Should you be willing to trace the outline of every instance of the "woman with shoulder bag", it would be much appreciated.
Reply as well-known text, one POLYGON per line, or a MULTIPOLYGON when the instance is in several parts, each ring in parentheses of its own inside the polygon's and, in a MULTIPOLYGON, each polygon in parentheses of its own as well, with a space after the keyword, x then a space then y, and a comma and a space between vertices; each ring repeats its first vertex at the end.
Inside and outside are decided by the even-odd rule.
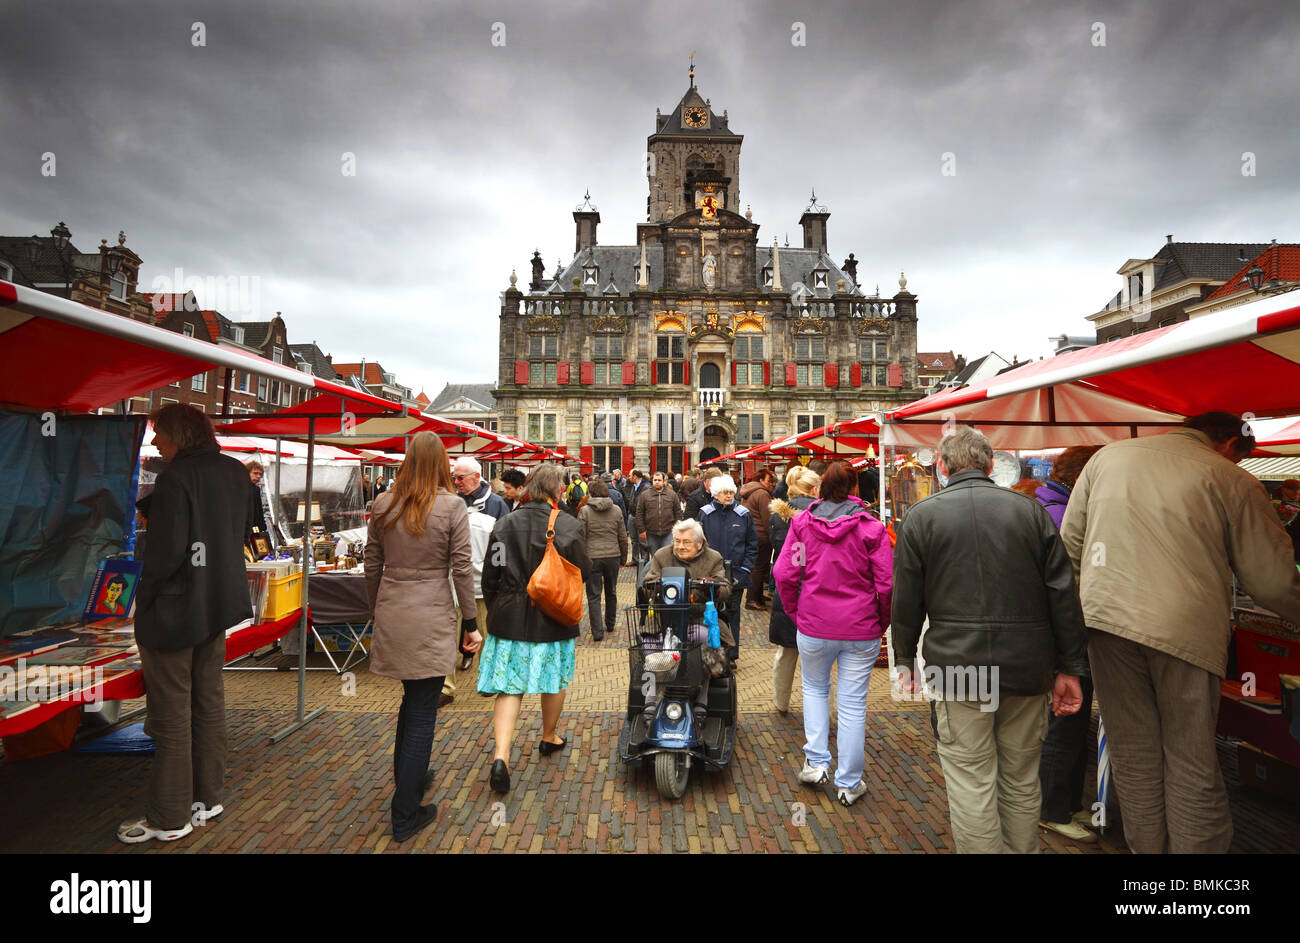
POLYGON ((429 769, 438 705, 445 677, 454 674, 462 629, 465 651, 475 652, 483 642, 474 616, 459 622, 448 576, 450 570, 459 599, 474 599, 472 556, 467 508, 452 486, 448 456, 440 439, 431 432, 419 432, 412 440, 393 486, 376 498, 369 524, 364 560, 367 589, 374 622, 370 669, 376 674, 403 681, 403 697, 398 716, 394 758, 393 834, 397 842, 406 840, 434 821, 437 806, 420 804, 433 785, 433 772, 429 769))
MULTIPOLYGON (((784 609, 779 591, 773 593, 770 606, 769 641, 777 647, 773 665, 773 702, 778 712, 784 715, 788 713, 794 676, 798 661, 796 626, 784 609)), ((784 481, 787 487, 788 500, 774 498, 770 505, 770 538, 774 559, 779 559, 792 520, 816 501, 821 476, 805 466, 795 465, 786 473, 784 481)))
POLYGON ((494 716, 495 750, 490 779, 492 789, 503 794, 510 790, 509 760, 523 694, 541 694, 543 730, 538 752, 547 757, 563 748, 567 741, 555 732, 567 690, 575 671, 575 641, 581 616, 582 587, 591 572, 591 564, 583 547, 577 519, 559 512, 558 502, 563 492, 563 472, 555 464, 543 464, 534 469, 525 483, 529 501, 495 525, 488 556, 483 565, 482 590, 488 609, 489 637, 483 646, 478 674, 478 691, 484 695, 495 695, 494 716), (576 592, 577 614, 556 618, 546 612, 548 600, 530 593, 530 583, 536 588, 550 544, 558 557, 545 562, 552 571, 566 571, 564 588, 571 604, 576 592))

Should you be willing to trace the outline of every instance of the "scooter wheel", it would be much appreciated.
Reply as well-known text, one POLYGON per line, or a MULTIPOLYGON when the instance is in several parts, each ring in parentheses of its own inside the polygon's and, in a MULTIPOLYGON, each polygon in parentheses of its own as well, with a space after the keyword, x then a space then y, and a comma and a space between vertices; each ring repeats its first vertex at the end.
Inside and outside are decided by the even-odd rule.
POLYGON ((663 797, 672 800, 680 800, 684 794, 689 776, 688 755, 683 752, 662 752, 655 755, 655 778, 658 789, 663 797))

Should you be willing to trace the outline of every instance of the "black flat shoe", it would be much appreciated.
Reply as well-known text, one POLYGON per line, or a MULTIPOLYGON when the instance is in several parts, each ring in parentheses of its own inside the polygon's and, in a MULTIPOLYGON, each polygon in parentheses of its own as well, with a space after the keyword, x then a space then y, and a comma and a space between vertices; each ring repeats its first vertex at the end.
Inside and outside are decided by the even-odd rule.
POLYGON ((539 750, 542 756, 549 756, 563 749, 567 744, 567 739, 561 737, 561 742, 558 744, 543 740, 539 741, 539 750))
POLYGON ((415 836, 419 832, 435 821, 437 814, 437 806, 432 804, 427 806, 420 806, 417 821, 414 827, 400 835, 394 830, 394 839, 398 842, 404 842, 415 836))
POLYGON ((503 794, 510 792, 510 777, 507 765, 503 760, 495 760, 492 766, 490 776, 490 785, 493 791, 503 794))
POLYGON ((472 667, 474 655, 472 654, 462 656, 459 667, 459 671, 463 672, 468 670, 472 667))

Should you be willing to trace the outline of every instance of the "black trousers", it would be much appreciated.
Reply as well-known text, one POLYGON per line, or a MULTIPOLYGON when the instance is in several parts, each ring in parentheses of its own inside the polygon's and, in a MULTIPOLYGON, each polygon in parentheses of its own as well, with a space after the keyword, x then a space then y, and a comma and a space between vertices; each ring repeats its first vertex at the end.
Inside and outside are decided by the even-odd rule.
POLYGON ((595 558, 591 560, 592 567, 586 585, 589 613, 593 634, 599 629, 601 591, 603 586, 605 596, 605 607, 604 624, 606 632, 614 632, 616 625, 618 603, 616 590, 621 560, 615 557, 595 558))
POLYGON ((394 768, 395 790, 392 802, 392 820, 394 833, 399 836, 406 835, 416 822, 423 791, 423 781, 429 769, 434 738, 437 710, 444 679, 440 677, 403 681, 403 696, 398 716, 394 754, 394 768))
POLYGON ((1067 823, 1074 812, 1091 808, 1092 802, 1083 802, 1083 788, 1086 765, 1090 754, 1095 753, 1096 745, 1089 742, 1089 733, 1093 688, 1092 677, 1084 675, 1079 678, 1084 703, 1076 714, 1061 716, 1051 716, 1046 737, 1042 747, 1040 766, 1041 810, 1040 817, 1045 821, 1067 823))

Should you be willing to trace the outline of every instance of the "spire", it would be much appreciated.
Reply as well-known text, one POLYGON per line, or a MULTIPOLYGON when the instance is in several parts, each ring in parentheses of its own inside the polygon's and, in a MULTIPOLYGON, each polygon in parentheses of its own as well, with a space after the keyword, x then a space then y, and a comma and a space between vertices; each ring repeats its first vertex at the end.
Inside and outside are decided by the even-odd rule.
POLYGON ((648 290, 648 274, 646 254, 646 246, 645 237, 643 233, 641 243, 641 260, 640 271, 637 284, 639 290, 648 290))
POLYGON ((689 73, 690 85, 691 90, 695 87, 694 82, 694 77, 695 77, 693 61, 696 53, 693 50, 690 55, 690 69, 689 73))
POLYGON ((776 237, 774 236, 772 259, 773 275, 772 291, 779 291, 783 291, 780 274, 779 247, 776 237))

